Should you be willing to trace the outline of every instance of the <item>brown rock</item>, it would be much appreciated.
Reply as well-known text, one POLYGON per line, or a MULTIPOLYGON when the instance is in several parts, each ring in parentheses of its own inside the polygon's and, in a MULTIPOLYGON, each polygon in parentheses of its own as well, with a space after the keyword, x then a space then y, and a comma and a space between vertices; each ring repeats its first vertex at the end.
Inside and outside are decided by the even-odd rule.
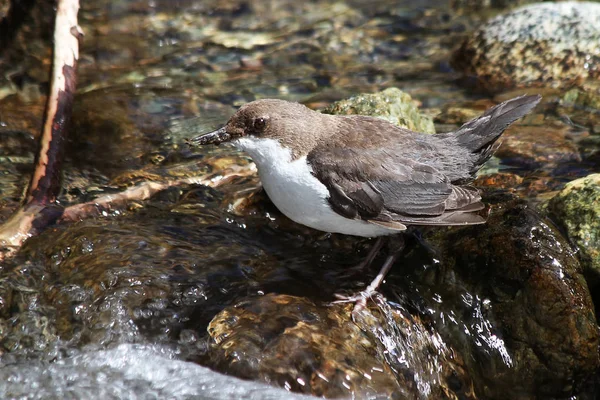
POLYGON ((438 399, 448 390, 444 380, 452 373, 450 352, 436 334, 430 334, 418 319, 388 307, 380 301, 381 309, 362 313, 355 324, 350 317, 351 306, 318 306, 308 299, 284 295, 270 294, 262 297, 252 298, 222 311, 209 324, 208 330, 212 340, 209 353, 212 366, 223 372, 244 378, 262 380, 296 391, 329 398, 336 397, 370 398, 384 396, 388 398, 413 398, 438 399), (392 318, 393 323, 386 322, 386 317, 392 318))
POLYGON ((510 190, 514 191, 523 181, 523 178, 516 174, 503 172, 495 173, 483 176, 479 176, 473 183, 476 187, 483 187, 498 188, 510 190))
POLYGON ((566 162, 576 162, 581 161, 581 156, 575 144, 571 142, 568 136, 569 127, 562 124, 558 126, 532 126, 516 125, 508 128, 502 137, 503 141, 495 156, 501 157, 506 164, 513 164, 531 167, 550 166, 566 162))
POLYGON ((592 378, 600 365, 598 350, 599 333, 592 302, 580 265, 568 243, 552 225, 543 219, 523 201, 492 199, 495 203, 486 225, 455 229, 445 236, 438 233, 438 249, 442 251, 440 268, 432 268, 428 274, 432 292, 438 296, 438 314, 452 316, 449 324, 447 318, 437 317, 439 330, 446 341, 462 354, 476 385, 477 394, 489 399, 568 397, 579 393, 583 382, 592 378))

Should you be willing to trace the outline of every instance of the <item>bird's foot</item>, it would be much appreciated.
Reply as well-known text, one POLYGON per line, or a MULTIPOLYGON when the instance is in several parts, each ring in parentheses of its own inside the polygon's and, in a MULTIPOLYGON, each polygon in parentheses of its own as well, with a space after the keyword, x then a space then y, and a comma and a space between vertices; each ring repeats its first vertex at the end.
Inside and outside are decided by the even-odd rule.
POLYGON ((362 291, 352 296, 346 296, 335 294, 338 300, 333 302, 334 304, 339 303, 355 303, 353 311, 353 317, 362 310, 366 308, 367 300, 377 293, 377 289, 383 281, 386 275, 401 251, 402 247, 400 247, 397 251, 390 255, 389 255, 381 269, 373 281, 362 291))
POLYGON ((333 294, 338 300, 333 301, 332 304, 339 304, 354 303, 354 307, 352 313, 353 315, 365 309, 368 301, 377 291, 373 289, 367 288, 367 289, 350 296, 339 294, 333 294))

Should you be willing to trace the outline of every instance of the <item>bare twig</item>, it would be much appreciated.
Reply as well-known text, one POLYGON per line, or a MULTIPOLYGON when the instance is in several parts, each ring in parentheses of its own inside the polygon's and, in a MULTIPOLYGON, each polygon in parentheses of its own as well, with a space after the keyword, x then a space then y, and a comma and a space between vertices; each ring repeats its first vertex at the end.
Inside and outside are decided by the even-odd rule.
POLYGON ((40 141, 40 147, 36 161, 36 167, 29 186, 26 198, 26 204, 33 202, 40 204, 46 204, 54 202, 60 190, 60 179, 62 158, 67 130, 71 115, 76 79, 75 70, 79 54, 78 41, 82 34, 77 22, 77 15, 79 7, 79 0, 59 0, 58 4, 54 34, 54 49, 50 93, 47 100, 45 121, 40 141))
POLYGON ((59 0, 56 15, 54 33, 54 48, 50 91, 46 106, 45 121, 40 139, 39 151, 36 157, 36 167, 28 189, 24 204, 0 229, 0 261, 13 254, 26 239, 60 216, 60 210, 53 204, 60 189, 60 170, 67 127, 71 114, 75 85, 75 70, 79 52, 78 47, 78 39, 82 35, 77 23, 79 0, 59 0))
POLYGON ((189 184, 198 184, 213 187, 217 187, 229 182, 234 178, 253 175, 256 173, 255 169, 249 166, 242 167, 238 166, 233 166, 221 172, 197 177, 191 177, 163 182, 145 182, 119 193, 102 196, 97 198, 92 201, 68 207, 64 210, 59 222, 72 222, 99 215, 105 212, 120 208, 124 208, 129 201, 141 201, 149 198, 156 193, 171 187, 179 186, 189 184))

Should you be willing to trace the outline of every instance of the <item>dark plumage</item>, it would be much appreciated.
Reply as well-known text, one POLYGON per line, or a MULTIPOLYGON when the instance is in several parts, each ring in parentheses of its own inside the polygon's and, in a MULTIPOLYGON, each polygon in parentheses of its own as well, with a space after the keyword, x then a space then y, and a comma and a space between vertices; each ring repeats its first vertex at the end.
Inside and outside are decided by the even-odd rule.
POLYGON ((409 225, 451 225, 478 224, 486 221, 476 212, 484 208, 478 190, 468 185, 478 170, 491 156, 497 148, 497 141, 507 126, 529 112, 540 100, 540 95, 518 97, 496 105, 479 117, 468 122, 454 132, 432 135, 415 132, 395 126, 382 119, 358 115, 340 116, 322 114, 311 110, 300 104, 272 99, 259 100, 242 106, 223 129, 190 140, 192 144, 207 144, 238 139, 247 136, 259 139, 276 139, 283 147, 290 148, 293 160, 305 156, 316 178, 327 187, 329 194, 328 201, 333 210, 345 218, 362 220, 392 229, 403 230, 409 225))
POLYGON ((400 230, 404 224, 427 225, 455 225, 484 223, 484 219, 475 213, 483 208, 479 193, 475 188, 467 186, 483 163, 489 159, 497 147, 496 142, 507 126, 530 111, 540 101, 540 96, 523 96, 502 103, 488 110, 481 116, 465 124, 455 132, 436 135, 427 135, 394 126, 383 120, 364 116, 339 116, 336 129, 329 132, 329 141, 317 144, 306 156, 318 179, 326 185, 330 192, 329 202, 335 211, 348 218, 359 218, 376 223, 385 223, 392 228, 396 222, 400 230), (344 135, 345 141, 337 140, 344 135))

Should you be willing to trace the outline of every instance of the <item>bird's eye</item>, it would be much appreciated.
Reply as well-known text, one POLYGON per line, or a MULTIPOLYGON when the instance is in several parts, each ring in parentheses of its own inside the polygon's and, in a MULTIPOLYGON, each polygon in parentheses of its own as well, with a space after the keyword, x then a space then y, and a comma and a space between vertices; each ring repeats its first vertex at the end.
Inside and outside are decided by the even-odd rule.
POLYGON ((267 119, 263 117, 259 117, 253 120, 253 130, 256 132, 262 132, 264 129, 267 123, 267 119))

